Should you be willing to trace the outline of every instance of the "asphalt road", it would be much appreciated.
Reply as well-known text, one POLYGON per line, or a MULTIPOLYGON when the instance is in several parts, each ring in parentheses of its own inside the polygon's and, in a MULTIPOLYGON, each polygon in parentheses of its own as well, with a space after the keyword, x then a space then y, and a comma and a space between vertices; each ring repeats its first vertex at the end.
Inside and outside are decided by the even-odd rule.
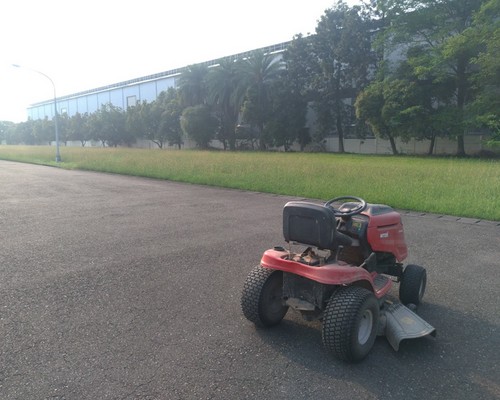
POLYGON ((500 227, 499 223, 411 213, 404 213, 405 232, 410 251, 409 262, 424 265, 428 271, 428 289, 419 314, 438 329, 437 339, 427 338, 403 342, 400 351, 395 353, 384 338, 378 338, 370 355, 361 364, 349 365, 334 359, 322 349, 320 324, 303 322, 299 315, 289 313, 282 324, 270 330, 258 330, 241 315, 240 294, 246 276, 266 248, 283 243, 281 233, 281 209, 289 197, 213 188, 147 179, 53 168, 0 161, 0 399, 401 399, 500 399, 500 264, 500 227))

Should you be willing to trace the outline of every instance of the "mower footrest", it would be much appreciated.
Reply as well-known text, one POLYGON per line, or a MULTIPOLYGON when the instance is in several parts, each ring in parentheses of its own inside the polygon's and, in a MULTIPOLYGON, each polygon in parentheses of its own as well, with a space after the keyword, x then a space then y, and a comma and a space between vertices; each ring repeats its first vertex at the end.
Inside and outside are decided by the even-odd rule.
POLYGON ((390 280, 387 276, 381 275, 377 275, 374 280, 373 283, 375 291, 378 292, 385 288, 388 284, 390 280))
POLYGON ((381 330, 388 340, 394 350, 398 351, 400 342, 405 339, 411 339, 423 337, 429 335, 436 336, 436 329, 401 303, 393 303, 385 306, 381 322, 382 322, 381 330))

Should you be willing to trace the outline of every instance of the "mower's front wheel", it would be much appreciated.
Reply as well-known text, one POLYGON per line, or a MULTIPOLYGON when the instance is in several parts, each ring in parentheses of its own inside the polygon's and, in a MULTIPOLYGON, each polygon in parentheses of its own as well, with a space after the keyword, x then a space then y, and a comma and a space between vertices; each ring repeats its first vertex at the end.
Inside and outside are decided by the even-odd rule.
POLYGON ((283 303, 283 272, 265 268, 258 265, 249 274, 245 282, 241 299, 241 305, 244 316, 258 327, 269 327, 277 324, 281 322, 288 310, 288 306, 283 303))
POLYGON ((379 321, 379 304, 374 294, 368 290, 360 287, 352 286, 339 288, 332 296, 329 300, 324 313, 322 333, 322 338, 324 346, 338 358, 350 362, 356 362, 365 358, 373 346, 376 338, 379 321))
POLYGON ((400 301, 405 305, 412 304, 417 305, 421 302, 425 292, 427 276, 426 278, 426 269, 417 265, 412 265, 410 264, 404 269, 399 288, 399 293, 400 301))

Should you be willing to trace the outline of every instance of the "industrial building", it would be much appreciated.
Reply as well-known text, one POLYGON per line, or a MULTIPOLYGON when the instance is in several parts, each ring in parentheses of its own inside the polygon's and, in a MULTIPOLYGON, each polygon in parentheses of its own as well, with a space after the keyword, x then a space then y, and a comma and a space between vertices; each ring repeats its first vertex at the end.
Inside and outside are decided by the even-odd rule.
MULTIPOLYGON (((57 97, 57 106, 58 114, 66 114, 70 117, 78 113, 83 114, 96 112, 101 106, 109 103, 124 110, 142 101, 153 102, 162 91, 166 91, 169 87, 177 87, 177 80, 181 74, 187 67, 174 69, 96 88, 68 95, 57 97)), ((27 110, 28 117, 34 120, 47 118, 52 119, 54 115, 54 99, 32 104, 27 110)), ((254 51, 259 50, 265 53, 276 54, 283 53, 290 41, 228 56, 227 58, 239 59, 247 57, 254 51)), ((217 59, 199 63, 209 66, 218 64, 221 59, 217 59)))

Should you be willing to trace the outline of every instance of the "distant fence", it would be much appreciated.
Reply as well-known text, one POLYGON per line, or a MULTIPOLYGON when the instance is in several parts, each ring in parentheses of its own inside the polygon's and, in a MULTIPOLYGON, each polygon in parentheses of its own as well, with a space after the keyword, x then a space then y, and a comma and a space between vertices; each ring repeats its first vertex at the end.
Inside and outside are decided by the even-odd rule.
MULTIPOLYGON (((387 140, 376 138, 368 138, 366 139, 344 139, 344 150, 349 153, 370 154, 392 154, 391 143, 387 140)), ((406 143, 396 138, 396 147, 398 152, 402 154, 408 154, 423 155, 428 154, 430 144, 429 140, 420 141, 412 140, 406 143)), ((490 137, 486 135, 466 135, 464 138, 466 154, 477 154, 489 149, 486 145, 486 140, 490 137)), ((457 153, 457 142, 453 140, 442 138, 435 138, 433 154, 438 155, 452 155, 457 153)), ((326 151, 333 152, 339 152, 338 137, 330 137, 326 139, 325 147, 326 151)))

